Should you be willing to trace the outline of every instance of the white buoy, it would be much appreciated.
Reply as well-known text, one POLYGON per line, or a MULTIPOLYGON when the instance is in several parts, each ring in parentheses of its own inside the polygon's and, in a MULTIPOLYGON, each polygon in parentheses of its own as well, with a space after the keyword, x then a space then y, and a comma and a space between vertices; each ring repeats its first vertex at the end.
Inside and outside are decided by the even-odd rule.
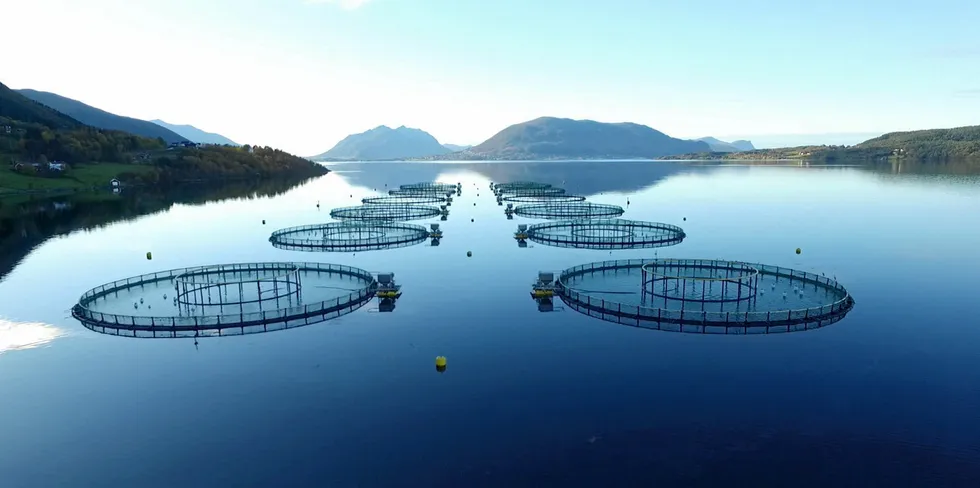
POLYGON ((143 298, 140 298, 139 302, 141 305, 144 301, 143 298))
POLYGON ((784 292, 782 296, 784 300, 785 299, 787 298, 787 293, 784 292))

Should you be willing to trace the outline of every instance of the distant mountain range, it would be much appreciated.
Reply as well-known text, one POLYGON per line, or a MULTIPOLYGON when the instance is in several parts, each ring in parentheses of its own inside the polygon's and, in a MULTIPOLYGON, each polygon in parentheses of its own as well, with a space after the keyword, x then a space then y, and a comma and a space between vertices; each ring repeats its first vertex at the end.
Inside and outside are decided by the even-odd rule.
POLYGON ((220 134, 207 132, 190 125, 186 125, 170 124, 159 119, 155 119, 150 122, 167 129, 190 141, 202 144, 212 144, 238 146, 241 145, 220 134))
POLYGON ((83 124, 103 129, 121 131, 154 139, 161 138, 167 143, 188 141, 188 139, 168 129, 147 121, 113 114, 72 99, 52 93, 28 89, 15 90, 26 97, 74 119, 83 124))
POLYGON ((708 144, 712 152, 729 152, 750 151, 756 149, 750 141, 744 140, 738 140, 730 142, 726 142, 713 137, 705 137, 697 139, 708 144))
POLYGON ((169 130, 147 121, 118 116, 58 95, 30 90, 11 90, 0 82, 0 193, 36 192, 35 184, 43 182, 45 190, 74 190, 107 185, 114 178, 126 183, 162 185, 194 181, 278 177, 301 179, 322 175, 329 171, 323 166, 270 147, 237 148, 214 145, 203 145, 196 147, 168 147, 166 141, 181 142, 187 140, 169 130), (45 161, 63 161, 69 165, 56 168, 44 166, 45 161), (92 121, 90 126, 79 118, 92 121))
MULTIPOLYGON (((710 152, 715 150, 708 142, 677 139, 649 127, 633 123, 604 123, 588 120, 578 120, 550 117, 542 117, 533 120, 509 126, 481 144, 474 146, 440 145, 436 139, 422 130, 403 127, 395 129, 381 126, 363 133, 348 136, 330 150, 312 158, 316 160, 383 160, 406 159, 439 160, 538 160, 571 159, 651 159, 668 155, 695 152, 710 152)), ((711 138, 717 148, 724 145, 726 151, 737 151, 737 145, 752 146, 748 141, 724 142, 711 138)))
POLYGON ((649 127, 633 123, 605 123, 588 120, 578 120, 550 117, 542 117, 533 120, 509 126, 481 144, 460 152, 428 158, 433 159, 490 160, 544 160, 567 159, 650 159, 673 154, 710 151, 710 147, 706 142, 677 139, 649 127))
POLYGON ((39 124, 57 130, 76 129, 85 125, 73 118, 26 97, 0 83, 0 116, 8 119, 22 121, 26 123, 39 124))
POLYGON ((432 136, 424 131, 403 126, 393 129, 383 125, 359 134, 353 134, 346 137, 329 150, 311 159, 318 160, 387 160, 426 157, 445 154, 453 152, 442 145, 432 136))

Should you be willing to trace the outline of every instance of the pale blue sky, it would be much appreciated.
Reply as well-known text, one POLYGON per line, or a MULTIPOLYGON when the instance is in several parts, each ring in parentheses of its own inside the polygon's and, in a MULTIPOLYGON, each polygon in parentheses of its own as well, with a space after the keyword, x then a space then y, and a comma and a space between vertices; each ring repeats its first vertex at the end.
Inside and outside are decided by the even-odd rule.
POLYGON ((767 135, 867 133, 980 124, 980 2, 975 0, 729 1, 547 0, 333 0, 0 0, 0 11, 20 21, 4 22, 8 39, 33 40, 1 55, 0 80, 13 87, 52 91, 123 115, 191 124, 244 142, 273 145, 307 156, 327 149, 343 136, 382 124, 420 127, 448 143, 478 143, 510 124, 544 115, 644 123, 676 137, 749 137, 764 143, 767 135))

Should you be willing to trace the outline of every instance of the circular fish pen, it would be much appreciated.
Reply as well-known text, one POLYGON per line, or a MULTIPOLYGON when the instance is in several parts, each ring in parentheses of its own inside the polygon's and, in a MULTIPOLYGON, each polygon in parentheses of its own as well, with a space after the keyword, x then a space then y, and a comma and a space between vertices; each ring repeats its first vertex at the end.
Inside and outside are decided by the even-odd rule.
POLYGON ((106 284, 85 292, 72 309, 72 315, 87 328, 104 334, 146 338, 167 338, 240 335, 293 328, 324 321, 355 311, 374 297, 379 285, 373 275, 367 271, 342 265, 314 263, 292 263, 268 262, 257 263, 214 265, 176 269, 138 276, 106 284))
POLYGON ((398 195, 390 196, 370 197, 362 199, 362 203, 366 205, 413 205, 436 204, 440 204, 447 201, 447 197, 439 196, 432 194, 412 194, 408 195, 398 195))
POLYGON ((549 188, 541 188, 527 189, 521 188, 497 191, 497 196, 536 196, 540 197, 559 196, 565 194, 566 190, 561 188, 556 188, 553 187, 549 188))
POLYGON ((551 184, 542 183, 526 181, 516 181, 512 182, 495 184, 491 188, 497 192, 502 192, 519 189, 541 189, 552 188, 551 184))
POLYGON ((624 209, 620 206, 587 202, 574 202, 570 203, 550 203, 528 204, 519 205, 514 208, 514 215, 530 218, 571 220, 580 219, 601 219, 618 217, 624 213, 624 209))
POLYGON ((813 273, 770 265, 716 260, 688 259, 637 259, 590 263, 561 271, 555 284, 555 293, 571 308, 588 315, 608 321, 649 329, 699 333, 742 334, 802 331, 827 326, 840 320, 854 307, 854 300, 844 287, 835 280, 813 273))
POLYGON ((581 220, 545 222, 529 226, 526 231, 528 239, 538 243, 558 247, 593 249, 623 249, 664 247, 679 244, 686 236, 684 231, 679 227, 667 224, 619 219, 609 219, 607 220, 581 220))
POLYGON ((362 206, 334 208, 329 214, 333 219, 348 221, 387 221, 391 222, 416 220, 439 216, 442 212, 439 207, 416 205, 360 205, 362 206))
POLYGON ((395 189, 388 192, 389 196, 440 196, 449 197, 456 193, 455 191, 442 191, 434 189, 395 189))
POLYGON ((516 195, 508 194, 501 198, 502 201, 512 203, 563 203, 584 202, 587 197, 582 196, 557 194, 559 195, 516 195))
POLYGON ((344 252, 375 250, 411 246, 425 241, 430 235, 430 231, 421 225, 379 221, 371 222, 343 221, 323 224, 318 224, 285 228, 273 232, 269 239, 273 246, 280 249, 305 251, 344 252))
POLYGON ((412 184, 408 184, 400 185, 400 190, 411 191, 420 191, 442 193, 454 193, 458 190, 458 186, 454 184, 438 183, 416 183, 412 184))

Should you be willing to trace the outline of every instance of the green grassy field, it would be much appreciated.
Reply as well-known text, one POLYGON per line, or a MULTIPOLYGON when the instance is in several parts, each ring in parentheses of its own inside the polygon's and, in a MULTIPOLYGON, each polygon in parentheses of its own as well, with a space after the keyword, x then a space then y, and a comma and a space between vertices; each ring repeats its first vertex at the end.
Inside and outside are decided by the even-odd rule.
POLYGON ((127 164, 102 163, 79 165, 71 168, 63 177, 50 178, 16 173, 5 167, 0 169, 0 193, 17 193, 27 191, 48 191, 89 189, 93 187, 107 187, 110 180, 123 173, 133 173, 140 174, 154 171, 154 166, 127 164))

